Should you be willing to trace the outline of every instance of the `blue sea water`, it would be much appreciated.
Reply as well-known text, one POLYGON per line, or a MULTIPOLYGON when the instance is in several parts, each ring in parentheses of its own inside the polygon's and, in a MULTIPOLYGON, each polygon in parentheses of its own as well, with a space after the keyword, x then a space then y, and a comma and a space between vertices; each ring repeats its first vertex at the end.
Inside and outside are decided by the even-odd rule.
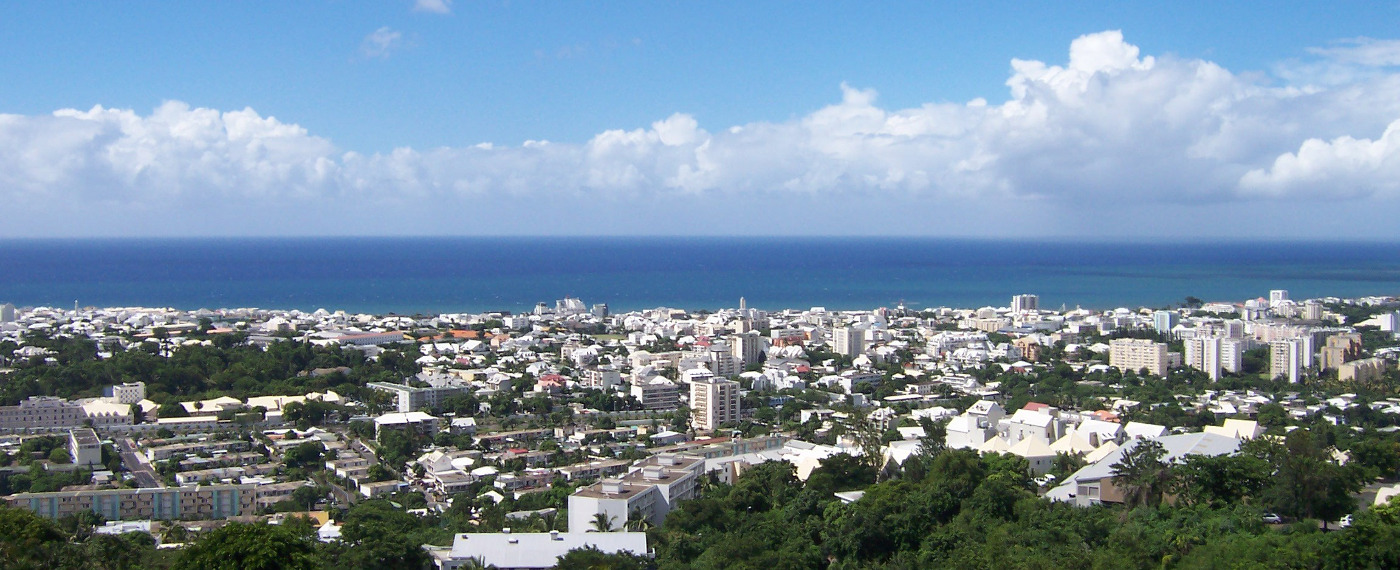
POLYGON ((0 301, 22 306, 165 306, 185 309, 248 307, 313 310, 319 308, 381 313, 519 311, 569 295, 619 311, 664 306, 691 309, 735 307, 742 295, 752 308, 798 308, 865 309, 905 302, 910 308, 1004 306, 1015 293, 1038 293, 1043 307, 1165 306, 1193 295, 1208 300, 1240 300, 1266 295, 1270 289, 1290 289, 1293 298, 1400 294, 1400 243, 1126 243, 895 238, 665 238, 598 237, 580 238, 327 238, 47 240, 0 240, 0 301))

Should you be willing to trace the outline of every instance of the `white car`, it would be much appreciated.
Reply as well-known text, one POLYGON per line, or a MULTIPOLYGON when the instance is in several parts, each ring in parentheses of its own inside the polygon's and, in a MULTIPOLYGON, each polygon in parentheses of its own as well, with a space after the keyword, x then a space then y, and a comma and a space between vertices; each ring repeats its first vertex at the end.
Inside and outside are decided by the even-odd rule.
POLYGON ((1282 524, 1282 519, 1278 515, 1271 513, 1266 513, 1262 515, 1262 521, 1268 524, 1282 524))
POLYGON ((1342 528, 1346 528, 1350 527, 1353 523, 1353 515, 1350 514, 1346 515, 1340 520, 1339 525, 1342 528))

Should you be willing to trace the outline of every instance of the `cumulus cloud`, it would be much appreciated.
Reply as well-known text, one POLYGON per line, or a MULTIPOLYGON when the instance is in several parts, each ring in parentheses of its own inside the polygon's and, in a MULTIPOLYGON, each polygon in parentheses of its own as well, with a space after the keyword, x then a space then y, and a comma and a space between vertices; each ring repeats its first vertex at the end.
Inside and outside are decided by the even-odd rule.
POLYGON ((416 0, 413 9, 414 12, 419 12, 439 14, 451 14, 452 0, 416 0))
MULTIPOLYGON (((745 200, 837 215, 877 204, 936 204, 983 216, 1006 215, 1006 204, 1036 205, 1036 212, 1071 212, 1088 216, 1158 209, 1182 213, 1211 204, 1392 199, 1400 192, 1400 76, 1383 72, 1340 85, 1281 85, 1255 74, 1238 74, 1205 60, 1144 55, 1115 30, 1075 38, 1063 64, 1013 59, 1004 101, 937 102, 906 109, 883 109, 875 89, 842 84, 839 101, 797 119, 707 129, 689 114, 677 113, 642 128, 603 131, 582 144, 530 141, 517 147, 491 144, 367 154, 341 149, 293 124, 247 110, 222 112, 169 101, 147 116, 119 109, 61 110, 49 116, 0 115, 0 200, 35 204, 61 197, 136 209, 186 203, 188 209, 235 203, 271 208, 288 203, 333 205, 348 216, 401 212, 432 203, 431 211, 503 212, 522 203, 585 204, 611 211, 745 200)), ((399 33, 384 27, 366 39, 366 56, 383 58, 400 40, 399 33)), ((1346 57, 1382 65, 1390 59, 1369 52, 1346 57)), ((917 228, 917 207, 891 213, 917 228)), ((579 210, 560 206, 565 217, 579 210)))
POLYGON ((384 59, 403 45, 403 33, 386 26, 380 28, 369 34, 362 40, 359 53, 368 58, 384 59))
POLYGON ((1268 169, 1255 169, 1248 172, 1241 181, 1244 188, 1267 195, 1314 194, 1323 197, 1350 197, 1374 194, 1392 194, 1400 189, 1400 120, 1390 124, 1378 139, 1356 139, 1346 135, 1329 141, 1310 139, 1303 142, 1298 151, 1280 155, 1268 169))

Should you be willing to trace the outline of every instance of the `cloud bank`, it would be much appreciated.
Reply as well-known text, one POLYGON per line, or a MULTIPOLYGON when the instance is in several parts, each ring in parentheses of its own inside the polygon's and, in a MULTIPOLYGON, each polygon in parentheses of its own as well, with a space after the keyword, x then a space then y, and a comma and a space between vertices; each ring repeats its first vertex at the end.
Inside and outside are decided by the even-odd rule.
MULTIPOLYGON (((123 232, 111 217, 155 215, 178 220, 232 211, 253 221, 221 219, 218 228, 230 233, 394 233, 417 222, 425 233, 668 233, 783 233, 813 222, 858 233, 1003 234, 991 224, 1013 218, 1029 234, 1135 233, 1251 235, 1260 224, 1208 230, 1157 219, 1143 225, 1131 218, 1161 212, 1188 218, 1209 210, 1221 225, 1240 218, 1224 212, 1290 211, 1314 203, 1394 214, 1400 193, 1400 78, 1396 42, 1357 39, 1313 51, 1321 61, 1294 66, 1311 69, 1280 81, 1256 74, 1233 73, 1209 61, 1143 54, 1114 30, 1076 38, 1063 65, 1013 59, 1005 102, 930 103, 909 109, 880 108, 876 91, 842 84, 840 101, 794 120, 705 129, 694 117, 680 112, 638 129, 605 131, 580 144, 534 141, 508 146, 489 144, 368 154, 342 149, 296 125, 249 110, 219 111, 168 101, 146 116, 124 109, 57 110, 50 116, 0 115, 0 199, 33 223, 12 225, 12 234, 123 232), (677 211, 701 212, 676 225, 677 211), (1300 80, 1310 74, 1334 79, 1315 83, 1300 80), (1318 73, 1327 64, 1349 72, 1318 73)), ((402 38, 385 27, 365 39, 366 57, 385 57, 402 38)), ((186 234, 203 226, 177 225, 186 234)))

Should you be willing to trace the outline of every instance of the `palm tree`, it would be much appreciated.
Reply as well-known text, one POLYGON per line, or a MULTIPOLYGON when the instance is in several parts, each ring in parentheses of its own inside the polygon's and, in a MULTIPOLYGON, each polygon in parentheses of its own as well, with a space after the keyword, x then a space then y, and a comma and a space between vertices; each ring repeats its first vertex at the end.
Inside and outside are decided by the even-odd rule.
POLYGON ((457 567, 461 570, 493 570, 497 568, 495 565, 490 565, 486 564, 484 557, 469 557, 463 561, 461 565, 457 567))
POLYGON ((654 527, 650 520, 642 516, 639 510, 633 510, 630 515, 624 526, 626 530, 634 532, 646 532, 654 527))
POLYGON ((1165 493, 1171 482, 1171 465, 1162 458, 1167 454, 1161 443, 1154 440, 1141 439, 1136 441, 1132 447, 1123 454, 1119 462, 1112 465, 1113 485, 1123 490, 1124 503, 1131 509, 1139 505, 1154 507, 1160 504, 1165 493))
POLYGON ((616 517, 609 517, 606 513, 600 512, 594 515, 591 525, 596 532, 609 532, 613 531, 613 524, 616 517))

